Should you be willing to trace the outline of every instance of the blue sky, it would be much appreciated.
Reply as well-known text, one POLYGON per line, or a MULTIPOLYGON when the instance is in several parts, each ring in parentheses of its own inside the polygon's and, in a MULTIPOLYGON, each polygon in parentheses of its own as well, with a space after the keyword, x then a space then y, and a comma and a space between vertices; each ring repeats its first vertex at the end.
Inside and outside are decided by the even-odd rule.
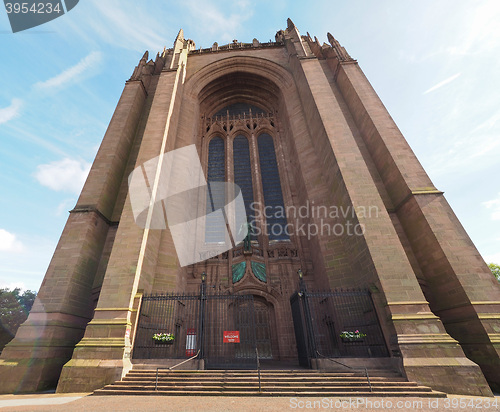
POLYGON ((323 42, 329 30, 358 62, 384 103, 438 189, 442 191, 486 261, 500 263, 500 7, 499 1, 397 0, 373 1, 310 1, 306 2, 266 1, 218 1, 98 0, 82 0, 71 12, 42 26, 12 34, 5 9, 0 10, 0 286, 38 290, 70 210, 74 205, 124 85, 146 49, 152 55, 171 46, 179 28, 200 47, 209 47, 216 41, 222 45, 236 39, 249 43, 254 37, 262 41, 273 39, 277 30, 285 28, 287 16, 292 19, 302 34, 308 32, 323 42))

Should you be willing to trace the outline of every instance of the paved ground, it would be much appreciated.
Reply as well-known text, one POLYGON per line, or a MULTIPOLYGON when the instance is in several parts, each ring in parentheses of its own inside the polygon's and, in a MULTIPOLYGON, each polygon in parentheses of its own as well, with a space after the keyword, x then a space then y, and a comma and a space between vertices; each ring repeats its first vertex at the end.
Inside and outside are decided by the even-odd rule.
POLYGON ((297 410, 312 411, 332 410, 336 411, 349 410, 360 410, 366 412, 389 410, 394 410, 428 412, 441 411, 469 412, 477 410, 486 411, 495 411, 500 410, 500 395, 493 398, 484 398, 460 396, 453 396, 443 399, 411 398, 322 398, 236 397, 220 397, 210 396, 204 397, 182 396, 90 396, 90 394, 44 394, 40 395, 0 395, 0 411, 33 411, 96 412, 103 411, 107 412, 158 411, 220 412, 231 411, 258 412, 293 411, 297 410))

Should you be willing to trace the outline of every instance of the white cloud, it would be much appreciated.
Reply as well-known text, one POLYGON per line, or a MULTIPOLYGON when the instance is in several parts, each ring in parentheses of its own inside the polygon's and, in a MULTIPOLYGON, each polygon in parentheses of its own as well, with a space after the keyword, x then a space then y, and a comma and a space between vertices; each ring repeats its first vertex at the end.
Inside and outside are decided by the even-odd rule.
POLYGON ((500 252, 493 254, 484 256, 484 259, 486 263, 493 263, 500 264, 500 252))
POLYGON ((15 135, 16 139, 26 141, 34 145, 40 146, 42 148, 60 156, 68 156, 68 153, 61 149, 60 145, 53 144, 52 142, 39 136, 38 134, 31 133, 27 130, 25 125, 16 126, 14 125, 9 125, 13 135, 15 135))
MULTIPOLYGON (((144 13, 144 7, 136 2, 130 3, 114 0, 100 1, 102 0, 93 0, 92 5, 94 12, 92 18, 89 22, 91 29, 105 41, 111 44, 135 50, 144 50, 144 48, 151 48, 154 50, 161 50, 166 40, 161 34, 165 29, 165 22, 161 20, 161 15, 157 15, 148 11, 144 13)), ((161 13, 160 9, 157 13, 161 13)))
POLYGON ((484 205, 487 209, 491 209, 491 219, 494 220, 500 220, 500 193, 498 199, 494 199, 486 202, 483 202, 483 207, 484 205))
POLYGON ((21 252, 24 248, 21 242, 17 240, 16 235, 13 234, 3 229, 0 229, 0 251, 5 252, 21 252))
MULTIPOLYGON (((475 174, 486 169, 492 165, 492 161, 500 156, 500 141, 497 135, 493 134, 470 134, 462 136, 457 132, 443 138, 441 142, 436 142, 434 152, 429 154, 425 160, 428 162, 427 170, 430 175, 434 177, 441 176, 461 176, 464 174, 475 174)), ((481 179, 486 178, 483 175, 481 179)))
POLYGON ((6 288, 12 290, 18 288, 22 290, 26 290, 26 286, 24 282, 16 281, 18 282, 13 282, 5 283, 5 282, 0 280, 0 288, 6 288))
POLYGON ((0 124, 5 123, 14 118, 18 116, 23 103, 21 99, 15 98, 11 100, 11 105, 5 108, 1 109, 0 110, 0 124))
POLYGON ((462 73, 458 73, 446 79, 430 88, 422 94, 424 94, 424 95, 432 92, 444 86, 445 85, 450 83, 457 79, 461 74, 462 73))
POLYGON ((4 252, 0 251, 0 260, 2 263, 0 274, 0 287, 19 287, 24 290, 38 290, 55 249, 58 240, 57 236, 53 238, 49 238, 38 235, 32 232, 27 236, 23 237, 23 249, 22 253, 4 252))
POLYGON ((37 180, 44 186, 56 191, 64 191, 79 194, 84 184, 90 169, 91 164, 84 161, 66 158, 59 161, 55 161, 47 164, 39 165, 34 175, 37 180))
POLYGON ((483 52, 487 52, 498 45, 498 38, 500 34, 500 27, 497 22, 500 16, 500 8, 497 0, 486 1, 478 2, 470 9, 471 13, 465 21, 466 27, 464 31, 461 47, 465 51, 477 54, 483 52))
POLYGON ((500 110, 499 110, 488 118, 487 120, 483 122, 475 128, 472 132, 473 133, 477 131, 482 130, 488 131, 492 129, 500 120, 500 110))
MULTIPOLYGON (((200 7, 199 2, 192 0, 187 0, 183 3, 188 9, 188 14, 192 19, 196 21, 196 28, 199 34, 209 34, 217 38, 220 46, 224 42, 231 42, 244 25, 243 23, 251 18, 254 14, 252 2, 242 0, 237 2, 232 9, 232 13, 226 8, 221 7, 219 8, 214 4, 208 1, 204 2, 204 7, 200 7)), ((209 45, 205 45, 207 48, 209 45)))
POLYGON ((92 52, 75 65, 65 70, 58 75, 43 82, 39 82, 34 85, 35 88, 40 89, 47 89, 56 88, 60 87, 69 83, 83 73, 88 70, 98 65, 102 61, 102 56, 100 52, 92 52))

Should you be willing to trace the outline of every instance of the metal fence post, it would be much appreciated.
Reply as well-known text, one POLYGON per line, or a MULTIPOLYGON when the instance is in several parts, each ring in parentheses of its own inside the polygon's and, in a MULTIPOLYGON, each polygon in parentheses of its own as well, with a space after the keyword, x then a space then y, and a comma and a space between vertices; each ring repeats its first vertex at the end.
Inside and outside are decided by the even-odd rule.
POLYGON ((300 293, 299 296, 303 300, 304 310, 304 315, 306 323, 309 345, 309 358, 316 358, 316 346, 314 330, 313 325, 309 303, 307 291, 305 283, 303 279, 303 274, 300 268, 298 272, 299 278, 300 293))
POLYGON ((199 349, 200 353, 200 359, 204 359, 204 323, 205 313, 206 291, 206 274, 204 271, 201 276, 202 281, 200 287, 200 319, 199 321, 200 339, 199 338, 200 345, 199 349))

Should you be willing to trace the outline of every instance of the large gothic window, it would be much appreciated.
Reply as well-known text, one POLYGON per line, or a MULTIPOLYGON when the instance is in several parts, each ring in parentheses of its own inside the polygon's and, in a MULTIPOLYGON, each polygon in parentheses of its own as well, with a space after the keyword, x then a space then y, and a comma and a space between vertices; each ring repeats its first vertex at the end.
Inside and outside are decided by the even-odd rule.
MULTIPOLYGON (((233 144, 234 181, 234 183, 240 187, 244 201, 247 218, 247 221, 254 226, 254 218, 255 220, 253 209, 251 206, 254 202, 252 178, 249 144, 248 139, 240 134, 234 139, 233 144)), ((240 221, 239 216, 237 216, 238 221, 240 221)))
MULTIPOLYGON (((283 195, 274 142, 274 127, 273 114, 258 107, 242 103, 235 103, 220 110, 207 120, 207 133, 213 126, 215 137, 209 133, 207 179, 208 183, 227 181, 230 176, 226 176, 226 171, 230 165, 234 183, 241 189, 244 202, 247 220, 253 227, 252 241, 264 240, 265 236, 270 242, 287 241, 291 240, 286 230, 287 224, 283 195), (254 203, 257 199, 262 200, 262 206, 254 203), (227 135, 223 137, 219 136, 221 132, 227 135), (230 143, 226 149, 227 138, 230 143)), ((207 214, 224 206, 225 194, 223 189, 212 188, 207 196, 207 214)), ((224 242, 224 228, 215 226, 215 220, 208 217, 205 239, 207 243, 224 242)), ((238 221, 243 220, 238 215, 238 221)))
POLYGON ((224 140, 220 137, 215 137, 210 141, 209 146, 208 161, 207 178, 208 186, 206 210, 207 214, 205 236, 206 243, 217 243, 225 241, 225 228, 221 226, 215 218, 209 214, 225 206, 225 195, 223 185, 210 185, 210 183, 219 182, 225 182, 225 157, 224 140))
POLYGON ((284 211, 284 204, 278 168, 273 140, 269 134, 263 133, 258 138, 258 148, 259 152, 261 176, 263 189, 264 201, 266 207, 265 212, 267 227, 267 231, 270 241, 275 240, 289 240, 286 230, 287 220, 284 211))

